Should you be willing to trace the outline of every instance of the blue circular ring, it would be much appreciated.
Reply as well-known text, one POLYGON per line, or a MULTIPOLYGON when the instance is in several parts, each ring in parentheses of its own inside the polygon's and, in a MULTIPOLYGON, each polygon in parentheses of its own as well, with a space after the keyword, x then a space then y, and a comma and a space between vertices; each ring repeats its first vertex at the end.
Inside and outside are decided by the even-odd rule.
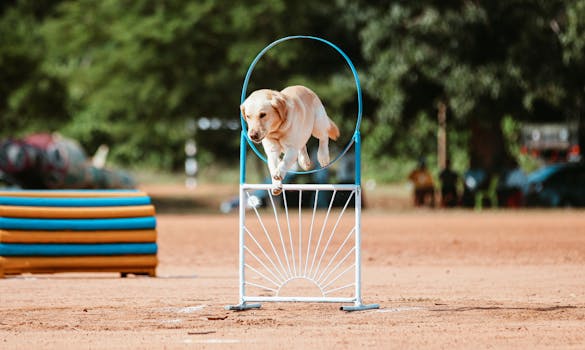
MULTIPOLYGON (((358 105, 357 118, 353 137, 341 153, 332 161, 326 166, 321 168, 305 171, 290 171, 291 173, 298 174, 310 174, 327 168, 333 164, 345 154, 353 144, 355 140, 355 137, 359 132, 362 116, 362 92, 359 77, 354 65, 348 56, 337 46, 329 41, 319 37, 311 36, 300 35, 296 36, 290 36, 279 39, 266 46, 255 58, 250 65, 246 74, 242 88, 241 99, 241 104, 245 101, 247 93, 247 89, 251 75, 257 63, 264 54, 273 47, 285 41, 296 39, 306 39, 315 40, 326 44, 333 48, 344 58, 352 72, 355 82, 357 93, 357 99, 358 105)), ((248 144, 259 158, 266 162, 268 161, 265 156, 260 152, 252 141, 248 137, 246 123, 244 117, 240 111, 240 114, 242 128, 248 144)))

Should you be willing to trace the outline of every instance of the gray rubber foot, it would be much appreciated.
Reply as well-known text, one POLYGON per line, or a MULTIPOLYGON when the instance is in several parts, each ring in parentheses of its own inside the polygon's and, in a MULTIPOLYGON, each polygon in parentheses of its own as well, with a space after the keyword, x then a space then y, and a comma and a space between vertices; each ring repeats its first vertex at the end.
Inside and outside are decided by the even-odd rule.
POLYGON ((225 306, 226 311, 227 310, 236 311, 242 311, 250 309, 257 309, 261 308, 261 304, 249 304, 243 303, 241 304, 235 305, 231 305, 225 306))
POLYGON ((360 305, 342 306, 341 305, 340 310, 347 311, 347 312, 360 311, 375 309, 379 309, 379 304, 358 304, 360 305))

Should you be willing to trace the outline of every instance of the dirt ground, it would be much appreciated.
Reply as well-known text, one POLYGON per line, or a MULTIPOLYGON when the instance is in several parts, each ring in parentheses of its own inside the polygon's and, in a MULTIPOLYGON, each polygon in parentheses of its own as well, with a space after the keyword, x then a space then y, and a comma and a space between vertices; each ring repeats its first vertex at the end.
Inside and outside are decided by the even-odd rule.
MULTIPOLYGON (((217 209, 173 211, 170 198, 161 198, 158 219, 159 264, 156 278, 140 277, 121 278, 113 273, 88 273, 15 276, 0 280, 0 349, 173 349, 194 348, 217 349, 229 348, 242 349, 363 349, 414 348, 471 349, 501 348, 516 349, 584 349, 585 342, 585 212, 576 210, 544 211, 506 211, 420 210, 371 206, 363 212, 362 225, 363 297, 364 303, 379 303, 381 309, 350 313, 339 311, 339 304, 264 303, 261 309, 241 312, 226 311, 223 306, 238 303, 237 237, 238 219, 236 214, 218 214, 217 209)), ((178 207, 203 201, 177 190, 184 197, 178 201, 178 207)), ((218 189, 200 190, 205 199, 218 189)), ((157 196, 160 189, 152 188, 150 192, 157 196)))

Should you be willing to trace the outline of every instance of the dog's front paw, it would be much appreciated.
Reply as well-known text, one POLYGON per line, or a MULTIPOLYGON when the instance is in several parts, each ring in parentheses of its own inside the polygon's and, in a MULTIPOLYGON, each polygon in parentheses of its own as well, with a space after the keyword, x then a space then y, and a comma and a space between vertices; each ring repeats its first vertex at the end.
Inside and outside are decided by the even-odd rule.
POLYGON ((277 196, 281 194, 282 192, 282 179, 279 174, 275 174, 272 178, 273 179, 272 184, 273 185, 271 191, 271 193, 275 196, 277 196))
POLYGON ((272 195, 277 196, 279 196, 282 192, 283 191, 282 187, 275 187, 271 189, 271 191, 272 195))

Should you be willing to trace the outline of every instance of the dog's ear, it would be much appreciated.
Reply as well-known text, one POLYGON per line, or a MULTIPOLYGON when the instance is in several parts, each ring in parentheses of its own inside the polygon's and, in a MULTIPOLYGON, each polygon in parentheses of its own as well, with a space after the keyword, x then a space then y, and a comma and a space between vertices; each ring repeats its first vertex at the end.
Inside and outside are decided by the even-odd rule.
POLYGON ((244 119, 246 119, 245 110, 244 104, 242 104, 240 105, 241 117, 244 119))
POLYGON ((272 96, 271 100, 270 101, 271 105, 276 111, 279 115, 282 121, 286 120, 287 112, 287 103, 285 97, 281 93, 277 92, 275 92, 272 96))

